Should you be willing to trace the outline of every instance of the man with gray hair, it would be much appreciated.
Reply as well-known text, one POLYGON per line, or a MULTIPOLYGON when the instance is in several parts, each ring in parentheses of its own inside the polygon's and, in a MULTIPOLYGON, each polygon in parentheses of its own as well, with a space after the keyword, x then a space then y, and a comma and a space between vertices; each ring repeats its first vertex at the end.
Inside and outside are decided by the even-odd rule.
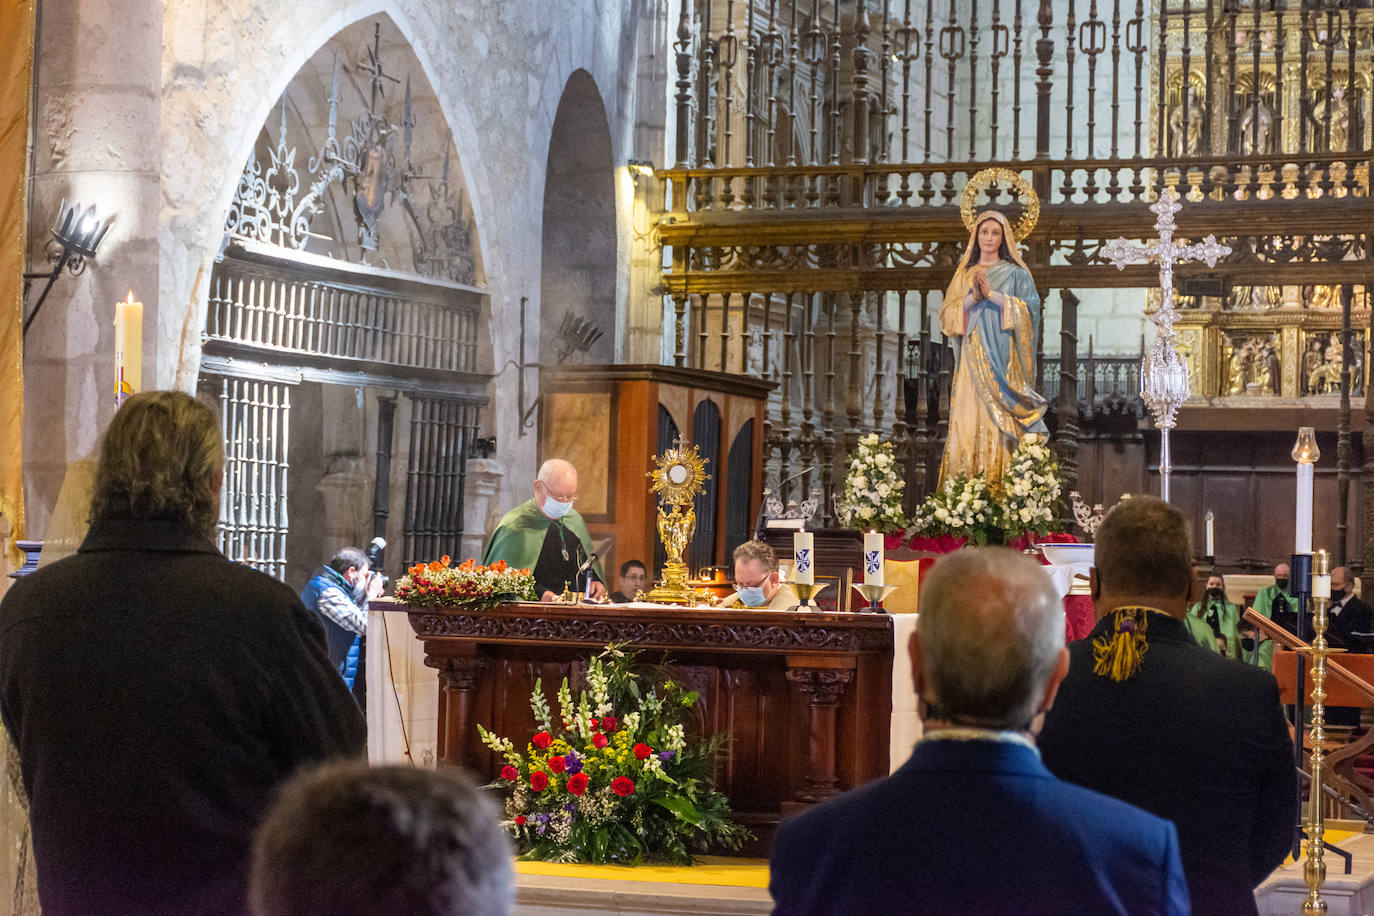
POLYGON ((1027 558, 1001 547, 962 551, 939 560, 922 586, 922 609, 908 647, 924 732, 910 759, 895 773, 781 823, 773 846, 770 886, 777 914, 884 914, 917 908, 924 914, 1185 914, 1189 905, 1173 825, 1119 801, 1057 780, 1041 763, 1034 741, 1042 714, 1050 709, 1068 666, 1062 605, 1044 569, 1027 558))
POLYGON ((567 587, 579 593, 588 588, 592 598, 599 599, 605 595, 604 576, 599 562, 586 563, 591 554, 591 536, 582 517, 573 507, 578 493, 578 471, 569 461, 555 458, 542 463, 533 486, 533 497, 505 514, 491 536, 484 553, 483 563, 487 565, 501 561, 512 567, 530 569, 535 581, 535 592, 540 601, 551 602, 567 587))

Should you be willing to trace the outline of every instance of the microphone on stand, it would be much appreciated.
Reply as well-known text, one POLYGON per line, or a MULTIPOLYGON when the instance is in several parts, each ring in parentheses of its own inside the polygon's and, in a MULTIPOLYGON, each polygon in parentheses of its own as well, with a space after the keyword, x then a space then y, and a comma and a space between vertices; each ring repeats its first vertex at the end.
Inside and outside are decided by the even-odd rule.
POLYGON ((584 584, 584 597, 590 600, 590 585, 596 578, 595 572, 592 568, 598 558, 597 552, 591 552, 579 567, 575 575, 576 578, 581 578, 585 573, 586 577, 584 584))
MULTIPOLYGON (((761 502, 760 512, 757 517, 753 536, 753 540, 762 540, 766 517, 766 500, 761 502)), ((787 478, 779 483, 777 489, 780 499, 782 495, 784 486, 808 473, 816 470, 818 466, 811 466, 787 478)))

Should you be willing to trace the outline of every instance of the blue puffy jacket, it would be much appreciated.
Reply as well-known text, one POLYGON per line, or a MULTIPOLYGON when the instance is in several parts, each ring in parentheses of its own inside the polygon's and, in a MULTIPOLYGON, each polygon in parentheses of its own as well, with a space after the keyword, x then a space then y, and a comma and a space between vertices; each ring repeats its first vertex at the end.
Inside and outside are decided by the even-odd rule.
POLYGON ((303 603, 316 617, 324 627, 329 658, 351 691, 356 676, 361 648, 362 636, 338 624, 319 610, 319 601, 322 594, 331 589, 338 591, 344 599, 356 605, 351 588, 342 575, 329 566, 320 566, 303 589, 300 596, 303 603))

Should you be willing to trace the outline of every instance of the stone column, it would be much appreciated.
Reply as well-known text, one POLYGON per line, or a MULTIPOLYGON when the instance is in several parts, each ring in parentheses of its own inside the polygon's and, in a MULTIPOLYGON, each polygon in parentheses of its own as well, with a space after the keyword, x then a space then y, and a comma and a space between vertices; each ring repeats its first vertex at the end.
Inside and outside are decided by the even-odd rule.
POLYGON ((469 459, 466 466, 466 500, 462 542, 463 558, 473 557, 480 560, 488 532, 494 528, 507 507, 502 506, 498 498, 502 481, 505 475, 505 468, 497 459, 469 459))
POLYGON ((175 349, 176 340, 163 340, 159 290, 160 127, 162 3, 151 0, 51 0, 43 2, 36 46, 36 118, 29 234, 33 269, 46 267, 43 250, 63 198, 96 205, 100 214, 118 214, 95 258, 81 277, 62 276, 55 285, 25 340, 25 469, 29 535, 42 538, 70 462, 92 455, 113 412, 114 304, 131 290, 144 304, 142 358, 144 390, 172 377, 164 361, 175 349))

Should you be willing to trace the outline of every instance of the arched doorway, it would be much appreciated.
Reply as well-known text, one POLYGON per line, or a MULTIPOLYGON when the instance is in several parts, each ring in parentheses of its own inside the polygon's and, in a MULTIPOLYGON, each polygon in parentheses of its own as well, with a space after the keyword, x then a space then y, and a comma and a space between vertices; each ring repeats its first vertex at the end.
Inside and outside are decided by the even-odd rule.
POLYGON ((594 80, 586 70, 576 70, 567 82, 557 110, 549 147, 543 208, 540 361, 544 363, 610 363, 615 350, 616 315, 615 302, 617 246, 612 144, 606 112, 594 80))

